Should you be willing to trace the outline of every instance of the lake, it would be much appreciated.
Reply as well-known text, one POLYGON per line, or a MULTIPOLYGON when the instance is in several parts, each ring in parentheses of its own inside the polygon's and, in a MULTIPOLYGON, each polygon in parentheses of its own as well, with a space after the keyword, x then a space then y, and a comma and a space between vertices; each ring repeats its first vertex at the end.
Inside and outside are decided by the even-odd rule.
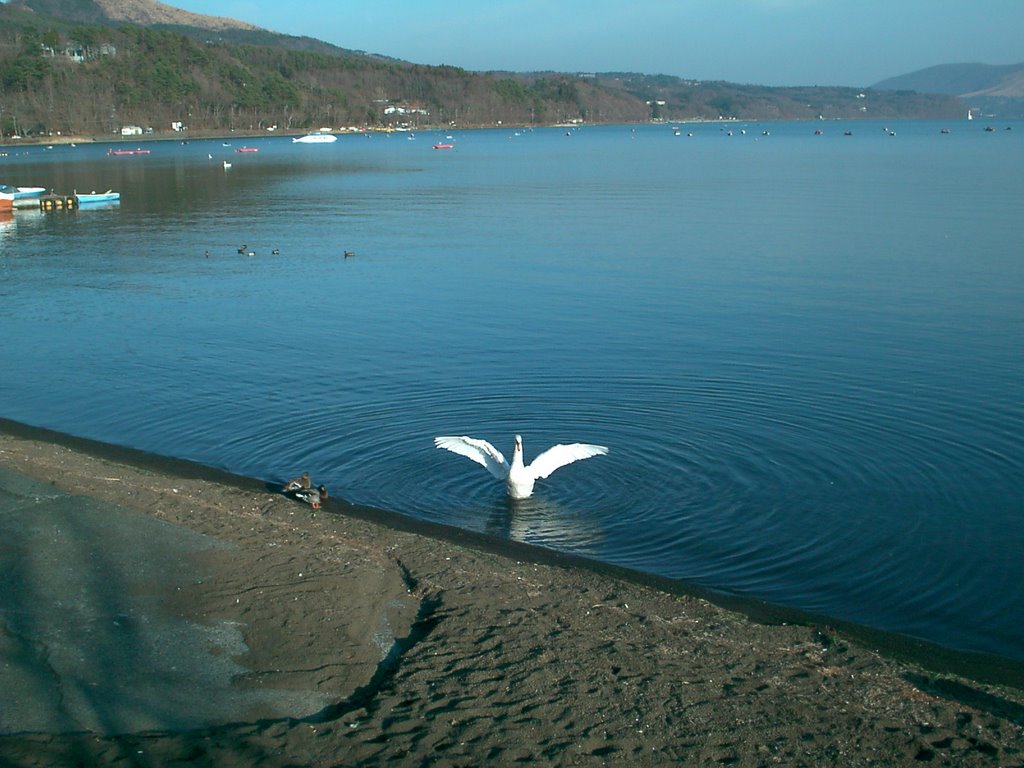
POLYGON ((107 156, 108 145, 3 148, 0 182, 69 192, 120 190, 120 206, 53 213, 20 210, 0 221, 0 416, 280 482, 304 470, 350 501, 521 541, 970 650, 1024 659, 1024 265, 1020 211, 1024 195, 1024 124, 867 122, 816 123, 623 126, 349 136, 329 145, 295 145, 287 137, 147 143, 150 155, 107 156), (432 446, 434 435, 457 434, 488 439, 509 456, 514 434, 523 434, 527 461, 555 442, 606 444, 611 453, 559 469, 524 502, 508 502, 503 487, 475 463, 432 446))

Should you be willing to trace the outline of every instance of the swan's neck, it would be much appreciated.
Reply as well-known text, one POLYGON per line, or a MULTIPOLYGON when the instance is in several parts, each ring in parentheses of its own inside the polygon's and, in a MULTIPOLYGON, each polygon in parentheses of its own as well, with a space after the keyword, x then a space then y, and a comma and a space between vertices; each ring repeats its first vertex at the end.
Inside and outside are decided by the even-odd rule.
POLYGON ((520 469, 524 467, 523 454, 521 444, 517 443, 514 448, 512 460, 511 464, 511 468, 516 469, 520 469))
POLYGON ((524 467, 521 442, 517 441, 514 450, 512 460, 506 482, 508 493, 513 499, 522 499, 527 498, 532 494, 534 481, 529 470, 524 467))

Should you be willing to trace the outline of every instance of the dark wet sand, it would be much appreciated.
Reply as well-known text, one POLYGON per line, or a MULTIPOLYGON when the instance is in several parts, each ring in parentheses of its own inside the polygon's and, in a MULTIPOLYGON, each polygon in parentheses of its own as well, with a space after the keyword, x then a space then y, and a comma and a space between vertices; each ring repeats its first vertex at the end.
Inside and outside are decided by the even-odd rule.
POLYGON ((271 484, 0 421, 0 514, 17 534, 0 541, 0 682, 0 766, 108 765, 327 766, 378 765, 859 765, 1024 766, 1024 676, 1018 663, 945 651, 889 635, 748 602, 721 599, 695 589, 332 500, 319 512, 275 493, 271 484))

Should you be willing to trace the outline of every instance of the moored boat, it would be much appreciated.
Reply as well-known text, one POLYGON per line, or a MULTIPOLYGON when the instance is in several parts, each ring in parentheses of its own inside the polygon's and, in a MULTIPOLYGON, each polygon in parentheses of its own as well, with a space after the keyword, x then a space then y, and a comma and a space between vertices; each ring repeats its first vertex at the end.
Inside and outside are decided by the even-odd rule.
POLYGON ((44 187, 15 187, 14 198, 16 200, 31 198, 37 198, 46 191, 44 187))
POLYGON ((13 208, 18 209, 23 209, 38 208, 40 204, 40 199, 42 195, 46 190, 42 187, 15 187, 14 192, 13 208))
POLYGON ((313 133, 298 137, 294 137, 292 140, 293 143, 332 143, 337 141, 337 136, 332 134, 318 133, 313 133))
POLYGON ((258 148, 242 147, 235 150, 236 153, 255 153, 259 151, 258 148))
POLYGON ((151 151, 147 149, 112 149, 108 150, 108 156, 119 156, 142 155, 148 155, 151 151))
POLYGON ((103 193, 75 193, 75 197, 79 206, 102 203, 114 203, 120 201, 120 193, 109 190, 103 193))
POLYGON ((38 198, 46 190, 41 187, 16 187, 12 185, 0 184, 0 210, 9 211, 15 208, 24 207, 28 205, 34 205, 38 206, 38 198))
POLYGON ((433 145, 433 149, 438 150, 449 150, 454 148, 454 145, 450 143, 436 143, 433 145))

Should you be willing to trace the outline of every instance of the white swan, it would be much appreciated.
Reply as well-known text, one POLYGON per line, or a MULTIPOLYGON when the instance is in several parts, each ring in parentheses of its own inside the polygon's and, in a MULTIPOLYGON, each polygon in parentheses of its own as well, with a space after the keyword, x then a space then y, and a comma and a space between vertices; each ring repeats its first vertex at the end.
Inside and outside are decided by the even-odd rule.
POLYGON ((434 439, 435 447, 445 449, 469 458, 485 467, 495 478, 505 481, 508 494, 512 499, 525 499, 531 495, 536 480, 546 478, 558 468, 579 460, 608 453, 608 447, 584 443, 558 444, 541 453, 528 465, 524 467, 521 435, 516 435, 512 464, 508 464, 501 452, 485 440, 462 436, 439 436, 434 439))

